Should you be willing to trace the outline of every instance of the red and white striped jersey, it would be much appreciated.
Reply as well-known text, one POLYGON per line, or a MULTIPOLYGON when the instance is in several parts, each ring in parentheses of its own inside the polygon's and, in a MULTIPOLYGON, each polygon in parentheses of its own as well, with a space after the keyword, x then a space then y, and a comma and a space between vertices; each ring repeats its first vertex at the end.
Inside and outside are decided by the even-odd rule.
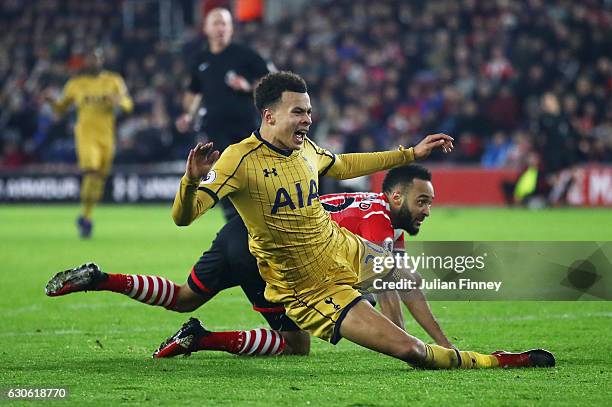
POLYGON ((384 193, 339 193, 335 194, 321 195, 320 201, 326 211, 330 213, 332 219, 341 226, 371 242, 382 246, 391 251, 401 251, 405 250, 403 229, 394 229, 391 223, 389 204, 384 193))

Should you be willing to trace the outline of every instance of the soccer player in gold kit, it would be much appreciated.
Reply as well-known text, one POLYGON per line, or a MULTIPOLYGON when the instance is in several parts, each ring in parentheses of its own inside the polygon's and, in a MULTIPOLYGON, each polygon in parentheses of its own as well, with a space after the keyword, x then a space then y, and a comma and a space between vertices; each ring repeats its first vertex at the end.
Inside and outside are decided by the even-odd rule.
POLYGON ((267 74, 255 88, 255 103, 262 116, 261 128, 242 141, 227 148, 222 155, 212 149, 212 144, 198 144, 189 154, 184 175, 173 204, 173 219, 178 226, 187 226, 227 195, 245 222, 249 235, 249 248, 257 260, 259 271, 266 283, 265 297, 270 301, 283 304, 289 317, 302 329, 334 344, 344 337, 355 343, 423 368, 476 368, 506 366, 549 366, 554 364, 553 354, 540 350, 516 354, 500 353, 489 355, 429 345, 403 331, 369 304, 360 291, 372 277, 372 256, 391 256, 384 249, 362 239, 335 224, 318 200, 318 178, 325 175, 343 179, 366 175, 426 158, 435 147, 449 153, 453 148, 452 138, 444 134, 429 135, 414 147, 385 152, 336 155, 317 146, 307 136, 311 122, 311 106, 306 84, 300 76, 287 72, 267 74))
POLYGON ((128 93, 127 88, 122 78, 119 74, 102 69, 102 52, 98 49, 86 56, 85 66, 82 72, 68 81, 65 85, 61 98, 53 103, 54 112, 59 115, 64 114, 71 106, 75 106, 77 110, 77 121, 74 129, 77 155, 79 166, 82 172, 81 195, 82 212, 77 221, 79 231, 81 238, 87 238, 91 236, 93 226, 92 217, 93 208, 102 197, 105 181, 111 167, 114 155, 114 139, 116 107, 127 113, 131 112, 134 104, 128 93))

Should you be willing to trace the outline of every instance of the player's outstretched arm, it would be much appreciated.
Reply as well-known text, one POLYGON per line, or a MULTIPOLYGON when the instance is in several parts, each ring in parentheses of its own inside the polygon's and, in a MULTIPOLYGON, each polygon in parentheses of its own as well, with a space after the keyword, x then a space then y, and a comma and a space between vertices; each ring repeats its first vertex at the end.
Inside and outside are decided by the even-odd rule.
POLYGON ((437 344, 446 348, 453 348, 452 344, 444 333, 437 320, 431 310, 423 292, 418 288, 408 292, 400 290, 399 295, 413 317, 419 324, 437 344))
POLYGON ((190 150, 186 164, 186 170, 174 200, 172 211, 172 216, 175 223, 179 226, 186 226, 190 224, 198 217, 215 204, 214 201, 201 199, 198 195, 197 191, 201 179, 207 175, 220 155, 218 151, 213 151, 213 143, 204 144, 199 142, 194 148, 190 150))
POLYGON ((427 136, 417 144, 414 148, 414 158, 419 161, 428 157, 432 151, 438 148, 442 150, 445 154, 452 152, 454 147, 453 142, 453 138, 443 133, 438 133, 427 136))
POLYGON ((433 150, 438 148, 447 154, 453 150, 452 137, 442 133, 437 133, 426 137, 415 146, 406 149, 400 146, 398 150, 394 151, 363 153, 341 154, 336 156, 335 160, 324 174, 339 179, 348 179, 371 174, 375 172, 386 170, 399 166, 408 164, 414 161, 427 158, 433 150))
POLYGON ((399 318, 397 308, 401 310, 400 300, 406 306, 413 317, 417 322, 438 345, 447 348, 453 348, 452 344, 447 338, 431 310, 424 294, 419 288, 422 282, 422 276, 417 272, 410 272, 397 270, 390 276, 397 281, 400 279, 408 279, 412 280, 417 288, 407 291, 402 290, 394 291, 387 291, 376 295, 377 299, 381 299, 381 312, 390 319, 398 326, 403 329, 403 315, 401 325, 395 321, 399 318))
POLYGON ((397 326, 405 331, 404 318, 402 311, 401 303, 404 303, 413 317, 437 344, 446 348, 453 348, 452 344, 447 338, 433 314, 423 293, 420 289, 416 289, 409 292, 402 292, 391 290, 376 294, 376 299, 381 308, 381 313, 391 320, 397 326))
POLYGON ((398 327, 405 331, 404 317, 402 310, 401 301, 398 292, 394 290, 389 290, 376 294, 376 300, 380 307, 381 313, 393 322, 398 327))

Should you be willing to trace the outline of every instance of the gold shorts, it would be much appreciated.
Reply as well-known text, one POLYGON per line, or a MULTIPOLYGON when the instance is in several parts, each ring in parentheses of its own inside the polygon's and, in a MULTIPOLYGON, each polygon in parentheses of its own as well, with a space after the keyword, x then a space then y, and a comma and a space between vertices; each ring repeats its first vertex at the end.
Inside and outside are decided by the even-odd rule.
POLYGON ((83 171, 95 171, 107 175, 110 171, 114 157, 114 145, 93 140, 80 140, 77 137, 76 144, 76 149, 79 166, 83 171))
POLYGON ((386 269, 378 273, 374 272, 374 258, 378 256, 391 256, 390 252, 343 229, 346 239, 335 254, 333 264, 339 268, 330 271, 328 280, 311 282, 309 287, 290 290, 278 290, 268 285, 266 289, 266 298, 273 302, 280 302, 284 304, 288 316, 302 329, 315 336, 335 344, 341 339, 340 330, 341 323, 350 309, 361 300, 367 300, 373 303, 375 298, 366 292, 369 285, 374 278, 383 278, 394 269, 386 269))

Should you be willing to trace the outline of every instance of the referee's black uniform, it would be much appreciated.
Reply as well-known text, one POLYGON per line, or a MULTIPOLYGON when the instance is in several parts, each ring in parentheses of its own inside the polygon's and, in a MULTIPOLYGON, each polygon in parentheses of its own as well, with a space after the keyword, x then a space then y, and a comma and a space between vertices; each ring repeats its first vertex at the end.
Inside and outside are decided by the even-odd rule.
MULTIPOLYGON (((206 110, 200 128, 206 135, 209 140, 214 142, 215 149, 222 151, 231 144, 236 143, 249 136, 259 125, 259 118, 253 103, 252 92, 235 91, 226 83, 231 75, 239 75, 243 77, 253 86, 257 80, 269 72, 268 65, 265 60, 249 47, 231 42, 221 53, 214 54, 207 49, 198 56, 192 68, 188 90, 196 94, 201 94, 203 99, 203 106, 206 110)), ((236 214, 235 210, 228 200, 224 198, 222 202, 226 219, 230 218, 236 214)))

